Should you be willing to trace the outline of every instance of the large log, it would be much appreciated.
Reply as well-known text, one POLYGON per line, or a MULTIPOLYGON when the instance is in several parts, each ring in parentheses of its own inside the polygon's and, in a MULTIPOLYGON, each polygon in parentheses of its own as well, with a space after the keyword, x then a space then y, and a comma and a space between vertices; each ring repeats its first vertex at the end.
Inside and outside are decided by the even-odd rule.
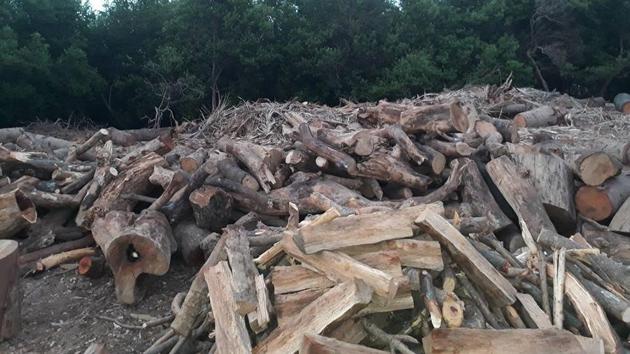
POLYGON ((202 248, 202 244, 205 242, 210 242, 209 246, 216 244, 217 239, 216 235, 204 229, 198 227, 192 219, 187 219, 180 222, 174 227, 173 232, 174 237, 178 245, 178 249, 182 256, 182 257, 187 264, 200 266, 204 262, 205 258, 204 250, 202 248))
POLYGON ((297 126, 299 134, 299 139, 305 147, 316 156, 319 156, 331 162, 341 169, 352 175, 356 173, 356 161, 346 153, 336 150, 327 144, 313 136, 309 126, 307 123, 302 123, 297 126))
POLYGON ((222 137, 217 143, 217 146, 223 151, 231 154, 238 159, 241 163, 245 165, 249 171, 257 180, 262 189, 268 193, 276 182, 272 168, 267 161, 260 156, 257 151, 260 147, 248 142, 242 141, 235 141, 226 137, 222 137))
POLYGON ((520 329, 498 330, 468 329, 441 329, 433 330, 429 336, 423 338, 423 345, 425 354, 448 354, 452 353, 471 354, 497 354, 501 353, 524 354, 556 354, 560 351, 565 354, 604 354, 604 349, 601 340, 577 336, 568 331, 553 329, 520 329))
POLYGON ((471 280, 485 292, 493 303, 498 306, 503 306, 515 303, 517 290, 473 247, 473 246, 463 235, 445 219, 439 215, 427 209, 420 215, 416 221, 423 229, 447 248, 454 259, 466 273, 471 280))
POLYGON ((0 240, 0 272, 3 274, 0 278, 0 342, 5 339, 11 338, 18 334, 21 327, 21 308, 22 296, 19 284, 18 257, 18 242, 11 240, 0 240))
POLYGON ((171 253, 175 252, 177 247, 168 221, 163 214, 153 210, 145 210, 138 216, 131 212, 113 210, 95 220, 92 226, 92 232, 94 239, 101 248, 114 275, 117 299, 122 303, 131 304, 139 300, 136 290, 136 281, 139 275, 143 273, 158 275, 166 274, 170 266, 171 253))
POLYGON ((225 177, 236 182, 241 184, 245 187, 256 191, 260 189, 259 185, 257 181, 253 176, 241 169, 233 158, 225 158, 217 162, 217 167, 219 171, 225 177))
POLYGON ((130 151, 125 155, 119 159, 120 166, 127 166, 142 158, 146 157, 150 153, 154 153, 158 155, 162 155, 172 149, 174 145, 173 139, 169 136, 160 136, 130 151))
POLYGON ((387 354, 387 352, 355 344, 348 343, 335 339, 313 334, 306 334, 303 339, 299 353, 302 354, 387 354))
POLYGON ((575 196, 575 202, 577 210, 586 217, 597 221, 601 221, 610 218, 620 208, 622 204, 630 195, 630 174, 622 174, 605 182, 600 186, 595 187, 591 186, 583 186, 579 188, 575 196))
POLYGON ((293 353, 299 350, 301 345, 303 336, 310 333, 320 334, 330 326, 348 318, 370 302, 372 295, 371 289, 362 282, 343 282, 329 290, 307 306, 285 326, 277 328, 254 348, 253 353, 293 353))
POLYGON ((540 107, 524 112, 518 114, 514 117, 513 122, 516 127, 527 127, 532 128, 548 126, 557 124, 560 117, 562 113, 549 106, 540 106, 540 107))
POLYGON ((196 223, 199 227, 213 231, 220 231, 223 227, 227 225, 232 213, 232 197, 220 188, 209 186, 202 186, 191 193, 189 199, 193 212, 196 223))
POLYGON ((530 180, 538 192, 547 213, 558 229, 567 233, 574 231, 576 218, 574 200, 574 187, 573 174, 563 160, 551 155, 547 155, 533 151, 529 152, 522 149, 519 151, 515 151, 512 156, 516 163, 526 170, 530 180))
POLYGON ((182 170, 188 173, 192 173, 202 166, 208 156, 207 149, 201 148, 184 157, 180 158, 179 162, 182 170))
POLYGON ((380 181, 391 182, 417 190, 422 191, 426 191, 428 187, 432 182, 432 179, 428 177, 415 172, 408 164, 385 153, 378 152, 373 154, 366 160, 356 165, 357 172, 351 175, 368 178, 373 178, 380 181))
POLYGON ((307 254, 312 254, 322 250, 333 250, 347 247, 377 243, 383 241, 402 238, 407 238, 413 236, 413 230, 414 220, 425 210, 430 209, 443 214, 443 208, 441 204, 429 204, 390 211, 373 213, 362 215, 342 217, 321 225, 302 227, 294 238, 297 245, 307 254))
POLYGON ((108 130, 110 134, 112 140, 116 145, 128 147, 127 146, 135 145, 138 141, 146 141, 154 139, 161 136, 170 136, 172 132, 172 128, 147 128, 127 130, 119 130, 115 128, 111 127, 108 130))
POLYGON ((34 224, 37 220, 37 212, 35 206, 28 196, 16 188, 15 190, 0 194, 0 238, 10 238, 30 224, 34 224))
POLYGON ((234 297, 233 275, 226 262, 222 261, 216 265, 208 268, 204 273, 209 293, 210 301, 215 322, 216 350, 217 354, 248 354, 252 352, 251 344, 245 323, 243 317, 236 311, 237 307, 234 297))
POLYGON ((467 132, 469 125, 469 121, 468 117, 460 103, 456 101, 449 104, 442 104, 423 106, 414 106, 391 103, 382 100, 376 107, 370 107, 359 113, 359 119, 368 121, 373 124, 399 124, 406 133, 430 132, 434 133, 458 131, 463 132, 467 132))

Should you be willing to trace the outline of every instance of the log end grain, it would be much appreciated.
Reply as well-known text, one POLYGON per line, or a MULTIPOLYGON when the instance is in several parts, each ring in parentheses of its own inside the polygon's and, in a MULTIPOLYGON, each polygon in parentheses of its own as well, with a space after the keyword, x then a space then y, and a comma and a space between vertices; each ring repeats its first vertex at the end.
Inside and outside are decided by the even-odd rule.
POLYGON ((614 206, 606 193, 598 187, 590 186, 582 186, 577 192, 575 198, 576 207, 579 213, 588 218, 598 221, 604 220, 611 216, 614 211, 614 206))
POLYGON ((597 186, 603 183, 608 179, 618 174, 620 170, 620 166, 619 162, 605 152, 595 152, 581 159, 578 167, 580 177, 588 186, 597 186))

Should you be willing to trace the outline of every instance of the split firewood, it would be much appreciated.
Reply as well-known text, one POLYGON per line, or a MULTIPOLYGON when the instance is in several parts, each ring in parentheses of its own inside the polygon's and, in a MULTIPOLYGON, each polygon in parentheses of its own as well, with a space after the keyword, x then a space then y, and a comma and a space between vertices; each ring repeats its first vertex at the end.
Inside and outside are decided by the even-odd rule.
POLYGON ((535 300, 531 295, 518 292, 516 296, 518 300, 515 306, 520 309, 520 313, 524 321, 532 328, 546 329, 553 327, 550 318, 538 305, 535 300))
POLYGON ((333 286, 335 284, 323 275, 302 266, 276 266, 272 268, 271 275, 271 280, 274 290, 274 294, 283 294, 295 292, 308 289, 325 289, 333 286))
POLYGON ((342 252, 351 256, 373 252, 392 250, 397 252, 402 266, 439 271, 444 268, 440 246, 437 241, 424 241, 412 239, 397 239, 378 243, 353 246, 339 249, 342 252))
POLYGON ((283 327, 292 322, 294 318, 300 314, 303 309, 313 302, 330 289, 331 288, 326 288, 322 289, 307 289, 292 293, 274 295, 274 310, 275 308, 278 324, 278 328, 283 327))
POLYGON ((347 247, 377 243, 383 241, 402 238, 407 238, 413 236, 413 229, 414 221, 421 212, 428 209, 434 210, 438 213, 443 213, 443 208, 439 203, 406 208, 388 212, 384 212, 338 218, 328 223, 315 226, 306 226, 300 229, 298 234, 294 238, 296 243, 305 253, 310 254, 323 250, 333 250, 347 247))
POLYGON ((216 265, 209 268, 205 271, 205 277, 209 291, 209 295, 215 321, 215 325, 218 330, 215 332, 216 337, 217 353, 223 353, 246 354, 252 352, 252 348, 244 319, 237 311, 237 305, 234 295, 233 275, 225 261, 221 261, 216 265))
POLYGON ((2 277, 0 277, 0 340, 8 339, 17 335, 21 327, 22 320, 21 315, 21 309, 22 297, 19 284, 18 257, 18 243, 13 240, 0 240, 0 272, 2 272, 2 277))
POLYGON ((503 306, 511 304, 515 302, 516 291, 512 285, 471 245, 469 241, 441 216, 431 211, 426 210, 417 218, 416 223, 422 226, 424 230, 439 241, 445 247, 446 247, 453 258, 473 281, 486 292, 497 306, 503 306))
POLYGON ((216 187, 208 186, 202 186, 191 193, 189 199, 197 226, 213 231, 219 231, 226 225, 231 216, 232 208, 232 197, 221 189, 216 187))
POLYGON ((247 315, 250 326, 254 331, 256 333, 260 333, 267 329, 270 322, 273 310, 269 296, 269 294, 263 274, 260 274, 255 277, 255 284, 257 300, 257 305, 256 310, 247 315))
POLYGON ((582 354, 604 354, 604 350, 601 339, 594 339, 575 335, 570 332, 556 329, 509 329, 493 331, 461 328, 462 329, 440 329, 432 331, 429 336, 423 338, 424 352, 428 354, 465 353, 475 354, 490 353, 510 353, 527 354, 531 353, 550 354, 557 353, 560 347, 563 353, 582 354))
POLYGON ((349 281, 340 284, 327 291, 303 309, 300 313, 284 326, 276 329, 253 349, 253 353, 286 353, 299 351, 303 336, 310 333, 320 334, 330 325, 347 318, 370 302, 372 295, 372 289, 360 282, 349 281))
POLYGON ((174 240, 170 226, 163 214, 153 210, 145 210, 138 216, 131 212, 113 210, 95 220, 92 226, 92 231, 95 240, 101 249, 114 275, 117 299, 122 303, 131 304, 139 300, 136 290, 136 278, 143 273, 158 275, 163 275, 169 270, 171 253, 175 252, 177 245, 174 240))
POLYGON ((313 334, 308 334, 304 336, 299 353, 302 354, 386 354, 386 352, 355 344, 348 343, 335 339, 313 334))
POLYGON ((10 238, 30 224, 34 224, 37 220, 37 212, 34 204, 27 195, 18 189, 13 189, 15 190, 0 194, 0 238, 10 238))
POLYGON ((243 229, 229 229, 225 231, 230 233, 226 243, 226 250, 230 266, 233 272, 232 276, 234 291, 234 298, 237 312, 243 316, 256 310, 257 302, 256 290, 254 280, 258 273, 250 252, 248 239, 243 229))
POLYGON ((630 198, 627 198, 623 204, 619 207, 610 223, 609 228, 611 231, 623 233, 627 234, 630 233, 630 198))

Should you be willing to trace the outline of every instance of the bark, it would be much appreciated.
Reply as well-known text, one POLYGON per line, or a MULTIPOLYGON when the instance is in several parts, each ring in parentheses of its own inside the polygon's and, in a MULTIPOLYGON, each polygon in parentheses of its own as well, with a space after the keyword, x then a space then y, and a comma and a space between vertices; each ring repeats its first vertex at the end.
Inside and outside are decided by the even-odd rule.
POLYGON ((258 153, 260 147, 250 143, 242 141, 235 141, 224 136, 217 144, 221 150, 231 154, 247 167, 249 171, 256 179, 263 190, 268 193, 271 189, 271 185, 275 184, 275 179, 273 173, 272 168, 267 161, 259 156, 258 153))
POLYGON ((18 189, 15 190, 1 194, 0 195, 0 239, 5 238, 9 238, 13 236, 30 224, 34 224, 37 220, 37 212, 34 204, 27 195, 18 189))
POLYGON ((440 104, 424 106, 411 106, 392 103, 382 101, 375 107, 370 107, 359 112, 359 119, 364 120, 372 124, 399 124, 406 133, 431 132, 435 133, 456 131, 467 132, 469 125, 468 117, 460 103, 456 101, 449 104, 440 104))
POLYGON ((250 174, 240 168, 234 159, 230 158, 226 158, 219 161, 217 165, 219 172, 225 177, 236 182, 241 184, 245 187, 255 191, 261 189, 256 179, 250 174))
POLYGON ((189 198, 193 211, 197 226, 213 231, 220 231, 224 226, 228 224, 232 210, 232 197, 221 189, 216 187, 208 186, 203 186, 192 193, 189 198))
POLYGON ((11 240, 0 240, 0 272, 2 272, 2 277, 0 277, 0 340, 12 338, 17 335, 21 327, 21 308, 22 296, 19 284, 18 259, 18 242, 11 240))
POLYGON ((211 249, 217 240, 213 233, 208 232, 208 231, 197 226, 193 219, 187 219, 180 222, 174 227, 173 232, 179 250, 185 262, 190 265, 194 265, 198 266, 202 265, 205 260, 204 251, 202 248, 202 243, 206 241, 211 249))
POLYGON ((407 164, 394 158, 388 154, 380 153, 375 153, 367 160, 358 164, 356 176, 368 178, 373 178, 380 181, 391 182, 417 190, 422 191, 426 191, 428 187, 432 182, 431 178, 417 173, 407 164))
POLYGON ((575 196, 575 202, 577 210, 586 217, 597 221, 601 221, 607 219, 615 214, 622 204, 630 195, 630 175, 626 174, 621 175, 609 180, 600 186, 596 187, 590 186, 583 186, 579 188, 575 196))
POLYGON ((524 112, 518 114, 514 117, 513 122, 516 127, 527 127, 532 128, 548 126, 557 124, 561 115, 558 111, 551 107, 547 106, 543 106, 524 112))
POLYGON ((200 168, 208 157, 207 149, 201 148, 179 159, 179 162, 182 170, 188 173, 193 173, 199 168, 200 168))

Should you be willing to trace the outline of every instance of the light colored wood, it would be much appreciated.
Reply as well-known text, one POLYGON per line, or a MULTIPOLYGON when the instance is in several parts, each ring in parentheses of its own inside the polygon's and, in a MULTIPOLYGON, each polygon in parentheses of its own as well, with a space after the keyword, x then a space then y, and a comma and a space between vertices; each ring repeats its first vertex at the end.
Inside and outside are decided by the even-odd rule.
POLYGON ((387 354, 387 352, 355 344, 352 344, 340 341, 336 339, 313 334, 305 334, 299 352, 301 354, 387 354))
POLYGON ((233 284, 235 292, 234 297, 237 307, 237 312, 243 316, 256 310, 258 301, 256 293, 255 278, 258 274, 250 252, 247 236, 243 229, 237 229, 228 231, 232 232, 226 243, 226 250, 228 258, 232 271, 233 284))
POLYGON ((601 340, 577 336, 568 331, 553 329, 517 329, 495 330, 458 328, 460 329, 440 329, 432 331, 430 335, 423 338, 423 345, 425 354, 503 354, 507 353, 514 354, 555 354, 559 353, 568 354, 603 354, 604 350, 601 340))
POLYGON ((326 275, 330 279, 336 282, 349 281, 356 279, 361 280, 373 288, 375 293, 389 299, 393 299, 397 292, 399 285, 396 278, 380 270, 368 266, 343 253, 332 251, 323 251, 319 253, 309 255, 302 252, 297 246, 290 235, 286 235, 281 242, 283 248, 286 253, 306 264, 317 269, 326 275))
POLYGON ((271 319, 271 312, 273 311, 267 287, 265 283, 264 275, 260 274, 255 277, 255 283, 257 299, 257 306, 256 311, 252 312, 247 315, 250 326, 254 332, 258 334, 266 330, 271 319))
POLYGON ((516 298, 517 296, 518 301, 515 305, 521 310, 521 314, 525 320, 534 324, 540 329, 547 329, 553 327, 548 315, 540 308, 532 296, 528 294, 517 293, 516 298))
POLYGON ((34 224, 37 220, 37 212, 34 204, 27 195, 18 189, 13 189, 15 190, 0 194, 0 239, 13 236, 30 224, 34 224))
POLYGON ((307 306, 323 294, 330 289, 308 289, 292 293, 274 295, 274 307, 276 314, 279 328, 282 327, 291 322, 292 319, 296 316, 307 306))
POLYGON ((426 241, 411 239, 401 239, 397 240, 391 240, 368 245, 364 245, 354 246, 340 249, 338 250, 351 256, 364 253, 375 252, 383 250, 394 250, 398 252, 402 266, 430 270, 441 271, 444 267, 440 245, 438 241, 426 241))
POLYGON ((274 288, 274 294, 284 294, 309 289, 323 289, 331 287, 335 284, 323 275, 302 266, 297 265, 295 266, 279 266, 273 267, 270 274, 272 283, 274 288))
POLYGON ((416 220, 417 224, 421 225, 423 229, 447 248, 453 258, 466 273, 470 279, 488 295, 489 300, 499 307, 511 304, 515 302, 516 291, 509 281, 504 278, 475 248, 462 234, 443 217, 427 209, 416 220))
POLYGON ((553 258, 554 262, 553 291, 553 296, 554 300, 553 311, 554 326, 559 329, 563 329, 564 315, 563 309, 564 287, 566 276, 565 268, 566 266, 566 249, 562 248, 562 249, 554 251, 553 258))
POLYGON ((258 268, 263 270, 267 269, 276 262, 284 255, 284 251, 279 241, 270 247, 264 252, 257 257, 254 261, 258 268))
POLYGON ((363 283, 350 281, 341 283, 329 290, 307 306, 285 326, 277 328, 254 348, 253 353, 293 353, 299 350, 304 335, 310 333, 319 334, 333 324, 348 318, 370 302, 372 295, 371 289, 363 283))
POLYGON ((47 257, 38 261, 36 265, 36 270, 41 272, 42 271, 47 270, 62 264, 67 263, 74 261, 77 261, 86 256, 93 256, 96 252, 94 248, 81 248, 56 254, 47 257))
POLYGON ((549 106, 541 106, 531 110, 519 113, 514 117, 513 122, 515 126, 520 128, 524 127, 528 127, 532 128, 548 126, 555 125, 558 121, 559 114, 555 109, 549 106))
POLYGON ((312 254, 324 250, 333 250, 353 246, 377 243, 388 240, 413 237, 413 221, 422 211, 430 209, 443 214, 443 206, 436 204, 421 205, 392 211, 379 212, 361 215, 354 215, 337 218, 331 222, 320 225, 302 227, 295 239, 298 246, 307 254, 312 254))
POLYGON ((625 201, 617 211, 615 215, 609 225, 609 230, 611 231, 623 233, 630 233, 630 198, 625 200, 625 201))
POLYGON ((221 261, 214 266, 210 267, 203 273, 207 284, 211 306, 215 322, 215 344, 217 348, 216 353, 223 354, 244 354, 251 353, 252 349, 244 319, 236 310, 237 306, 236 301, 234 297, 235 291, 233 284, 232 274, 226 261, 221 261))
MULTIPOLYGON (((604 344, 606 354, 614 353, 621 354, 622 350, 620 341, 607 318, 603 309, 583 285, 570 273, 565 273, 565 294, 573 305, 578 316, 593 337, 602 339, 604 344)), ((553 278, 554 270, 553 265, 547 265, 547 274, 553 278)))
POLYGON ((359 343, 368 336, 368 335, 358 318, 350 318, 340 323, 340 324, 333 329, 326 331, 326 335, 332 338, 346 342, 355 344, 359 343))

